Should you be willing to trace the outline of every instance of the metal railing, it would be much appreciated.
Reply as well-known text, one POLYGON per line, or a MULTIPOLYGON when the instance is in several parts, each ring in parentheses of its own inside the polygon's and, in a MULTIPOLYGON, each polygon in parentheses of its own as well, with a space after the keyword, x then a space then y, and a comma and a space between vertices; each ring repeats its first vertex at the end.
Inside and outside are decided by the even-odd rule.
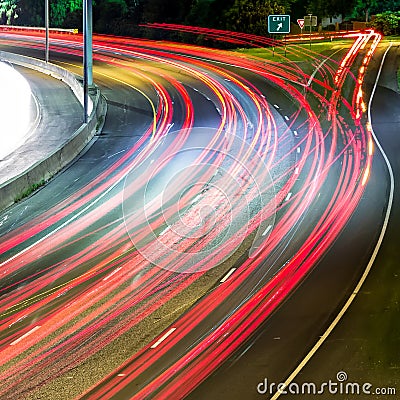
MULTIPOLYGON (((25 31, 25 30, 32 31, 43 31, 43 32, 47 29, 44 27, 36 27, 22 26, 4 25, 0 25, 0 30, 4 30, 6 31, 10 30, 25 31)), ((76 34, 78 33, 78 29, 74 28, 74 29, 51 28, 49 28, 50 31, 56 33, 65 33, 76 34)))

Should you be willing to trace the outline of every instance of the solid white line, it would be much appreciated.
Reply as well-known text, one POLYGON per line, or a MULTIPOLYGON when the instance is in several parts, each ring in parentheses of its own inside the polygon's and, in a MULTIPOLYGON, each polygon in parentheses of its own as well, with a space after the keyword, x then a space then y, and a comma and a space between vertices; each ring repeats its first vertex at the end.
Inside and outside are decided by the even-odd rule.
POLYGON ((263 236, 264 236, 272 229, 272 225, 269 225, 265 230, 262 235, 263 236))
POLYGON ((228 280, 229 277, 235 272, 236 268, 232 268, 225 276, 224 278, 220 280, 220 283, 223 283, 228 280))
POLYGON ((113 271, 113 272, 106 276, 103 280, 104 281, 108 280, 110 278, 120 270, 122 269, 122 267, 118 267, 118 268, 113 271))
POLYGON ((316 74, 323 65, 329 60, 338 52, 342 50, 341 48, 335 52, 331 55, 322 61, 313 72, 309 79, 308 84, 307 82, 307 87, 309 87, 316 74))
POLYGON ((167 129, 166 131, 168 134, 174 125, 174 123, 170 123, 167 125, 167 129))
POLYGON ((159 235, 159 236, 163 236, 170 228, 168 225, 159 235))
POLYGON ((10 346, 12 346, 18 343, 27 337, 40 328, 40 326, 36 326, 29 331, 11 343, 10 342, 10 346))
POLYGON ((164 334, 161 338, 150 347, 151 348, 153 349, 157 347, 167 338, 176 330, 176 328, 172 328, 164 334))
MULTIPOLYGON (((191 201, 191 205, 192 204, 198 201, 201 197, 200 193, 199 195, 198 195, 191 201)), ((215 172, 214 177, 216 174, 215 172)))
MULTIPOLYGON (((394 175, 390 162, 372 128, 372 134, 377 146, 381 152, 386 163, 389 172, 391 184, 387 210, 385 216, 384 223, 376 246, 369 262, 364 272, 354 290, 341 310, 325 332, 310 351, 283 384, 287 387, 299 373, 318 350, 339 322, 352 303, 366 279, 370 271, 382 244, 387 228, 393 204, 394 192, 394 175)), ((391 42, 384 54, 371 95, 368 106, 368 115, 369 123, 371 120, 371 106, 373 98, 375 94, 378 83, 386 56, 392 45, 391 42)), ((281 396, 282 392, 278 390, 270 400, 275 400, 281 396)))

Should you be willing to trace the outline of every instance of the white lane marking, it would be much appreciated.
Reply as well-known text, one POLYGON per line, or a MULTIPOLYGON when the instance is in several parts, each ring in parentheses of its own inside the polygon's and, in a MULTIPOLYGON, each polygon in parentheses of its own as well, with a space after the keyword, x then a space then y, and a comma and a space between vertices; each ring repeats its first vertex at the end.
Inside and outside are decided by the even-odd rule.
POLYGON ((28 316, 28 314, 27 314, 25 315, 24 315, 16 320, 16 321, 13 322, 8 325, 9 328, 13 325, 19 322, 28 316))
POLYGON ((168 225, 159 235, 159 236, 163 236, 170 228, 168 225))
POLYGON ((5 215, 1 221, 0 224, 0 226, 2 226, 4 222, 8 219, 8 215, 5 215))
POLYGON ((123 268, 121 267, 119 267, 116 269, 104 278, 103 281, 105 281, 112 277, 115 274, 120 270, 123 268))
POLYGON ((265 230, 262 235, 263 236, 264 236, 272 229, 272 225, 269 225, 265 230))
POLYGON ((341 48, 339 49, 331 55, 322 61, 313 72, 308 81, 306 86, 309 87, 316 74, 323 65, 329 60, 337 53, 342 50, 341 48))
POLYGON ((220 283, 222 283, 226 282, 231 275, 235 272, 236 268, 232 268, 220 281, 220 283))
MULTIPOLYGON (((290 375, 283 384, 285 384, 281 391, 277 391, 271 399, 272 400, 278 399, 281 395, 284 388, 287 388, 322 345, 339 322, 350 306, 367 278, 379 251, 385 235, 386 233, 393 204, 394 194, 394 174, 389 160, 373 130, 373 128, 371 133, 375 141, 385 160, 389 172, 391 184, 387 210, 385 216, 384 223, 379 238, 369 262, 363 274, 352 293, 343 307, 327 329, 314 346, 290 375)), ((384 54, 369 101, 368 110, 368 118, 371 122, 371 106, 387 54, 393 43, 391 43, 384 54)))
POLYGON ((298 133, 295 129, 293 132, 294 136, 298 136, 298 133))
POLYGON ((109 160, 111 158, 126 151, 125 149, 123 150, 122 150, 113 154, 109 156, 108 157, 109 160))
POLYGON ((151 348, 153 349, 157 347, 166 339, 176 330, 176 328, 172 328, 164 334, 161 338, 150 347, 151 348))
POLYGON ((276 104, 274 104, 274 107, 277 109, 279 109, 279 106, 276 104))
MULTIPOLYGON (((169 123, 167 126, 166 133, 169 133, 172 128, 174 125, 174 123, 169 123)), ((173 102, 172 103, 173 105, 173 102)))
POLYGON ((297 175, 299 174, 299 167, 296 167, 295 170, 294 174, 295 172, 295 175, 297 175))
POLYGON ((289 192, 285 199, 285 201, 287 201, 291 198, 292 194, 293 193, 289 192))
POLYGON ((289 118, 286 114, 284 117, 286 121, 289 121, 289 118))
MULTIPOLYGON (((201 194, 197 195, 191 202, 191 204, 195 203, 201 198, 201 194)), ((214 175, 215 177, 215 174, 214 175)))
POLYGON ((10 343, 10 346, 12 346, 18 343, 33 333, 40 328, 40 326, 36 326, 29 331, 17 339, 10 343))
POLYGON ((299 146, 297 149, 297 153, 300 153, 301 152, 301 148, 299 146))

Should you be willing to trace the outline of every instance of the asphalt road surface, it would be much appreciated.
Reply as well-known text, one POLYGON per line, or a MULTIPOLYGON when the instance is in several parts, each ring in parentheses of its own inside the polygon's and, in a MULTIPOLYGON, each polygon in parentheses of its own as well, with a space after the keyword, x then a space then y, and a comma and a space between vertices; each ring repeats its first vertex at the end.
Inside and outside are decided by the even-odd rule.
MULTIPOLYGON (((68 399, 84 394, 82 398, 260 398, 256 386, 266 378, 277 383, 285 379, 326 328, 353 289, 375 245, 387 204, 388 174, 361 115, 364 105, 361 85, 371 56, 369 52, 379 41, 378 35, 359 35, 349 50, 345 49, 333 59, 310 58, 313 67, 307 74, 295 63, 267 64, 172 44, 134 43, 103 37, 95 38, 95 78, 108 102, 109 113, 102 133, 93 141, 82 156, 35 195, 1 214, 2 324, 0 339, 3 355, 1 397, 68 399), (160 214, 158 188, 171 176, 176 178, 161 197, 164 208, 160 214), (134 209, 143 187, 147 187, 144 209, 134 209), (248 248, 256 237, 257 251, 249 257, 248 248), (257 233, 258 217, 267 223, 257 233), (133 209, 125 210, 129 198, 133 198, 133 209), (236 234, 222 235, 232 225, 236 234), (240 136, 239 142, 231 139, 233 131, 240 136)), ((70 43, 56 42, 52 51, 60 64, 78 73, 80 44, 71 39, 70 43)), ((35 48, 37 39, 33 38, 25 46, 35 48)))

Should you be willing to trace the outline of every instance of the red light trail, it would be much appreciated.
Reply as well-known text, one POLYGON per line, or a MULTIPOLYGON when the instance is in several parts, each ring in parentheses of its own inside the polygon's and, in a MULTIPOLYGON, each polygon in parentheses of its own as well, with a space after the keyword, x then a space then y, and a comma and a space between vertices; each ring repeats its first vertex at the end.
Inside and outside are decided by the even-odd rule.
MULTIPOLYGON (((208 271, 218 268, 246 242, 257 238, 256 251, 235 264, 234 272, 227 267, 221 270, 220 282, 177 309, 173 324, 157 328, 137 339, 141 347, 133 354, 125 354, 124 361, 76 396, 89 399, 126 398, 181 398, 188 394, 246 342, 276 308, 315 266, 336 239, 357 206, 367 184, 373 158, 373 140, 366 120, 363 87, 366 70, 381 36, 372 32, 351 34, 355 41, 338 62, 291 44, 288 54, 304 54, 315 74, 304 72, 296 62, 272 62, 233 53, 174 43, 94 35, 95 76, 124 84, 151 107, 152 115, 138 140, 97 176, 71 195, 47 208, 27 222, 3 234, 0 245, 0 397, 9 399, 31 394, 77 368, 157 313, 207 276, 208 271), (201 110, 195 95, 212 104, 218 122, 207 128, 196 125, 201 110), (273 91, 289 97, 294 109, 285 115, 278 114, 281 106, 268 97, 273 91), (299 228, 305 230, 304 240, 294 245, 292 254, 277 266, 285 248, 299 228), (152 192, 166 173, 176 177, 163 193, 152 192), (249 281, 253 287, 239 301, 234 298, 249 281), (144 192, 149 201, 135 209, 136 200, 144 192), (350 102, 342 97, 345 88, 353 90, 350 102), (225 304, 233 304, 228 314, 218 314, 225 304), (124 216, 117 213, 133 199, 124 216), (220 315, 217 323, 207 322, 211 315, 220 315), (321 201, 321 193, 328 193, 326 204, 321 201), (196 141, 203 131, 200 151, 196 141), (142 377, 150 373, 151 380, 142 377)), ((237 44, 278 45, 276 41, 249 35, 200 28, 152 24, 154 28, 190 32, 237 44)), ((2 44, 43 50, 40 33, 7 30, 1 33, 2 44)), ((52 33, 51 52, 81 56, 81 36, 52 33)))

